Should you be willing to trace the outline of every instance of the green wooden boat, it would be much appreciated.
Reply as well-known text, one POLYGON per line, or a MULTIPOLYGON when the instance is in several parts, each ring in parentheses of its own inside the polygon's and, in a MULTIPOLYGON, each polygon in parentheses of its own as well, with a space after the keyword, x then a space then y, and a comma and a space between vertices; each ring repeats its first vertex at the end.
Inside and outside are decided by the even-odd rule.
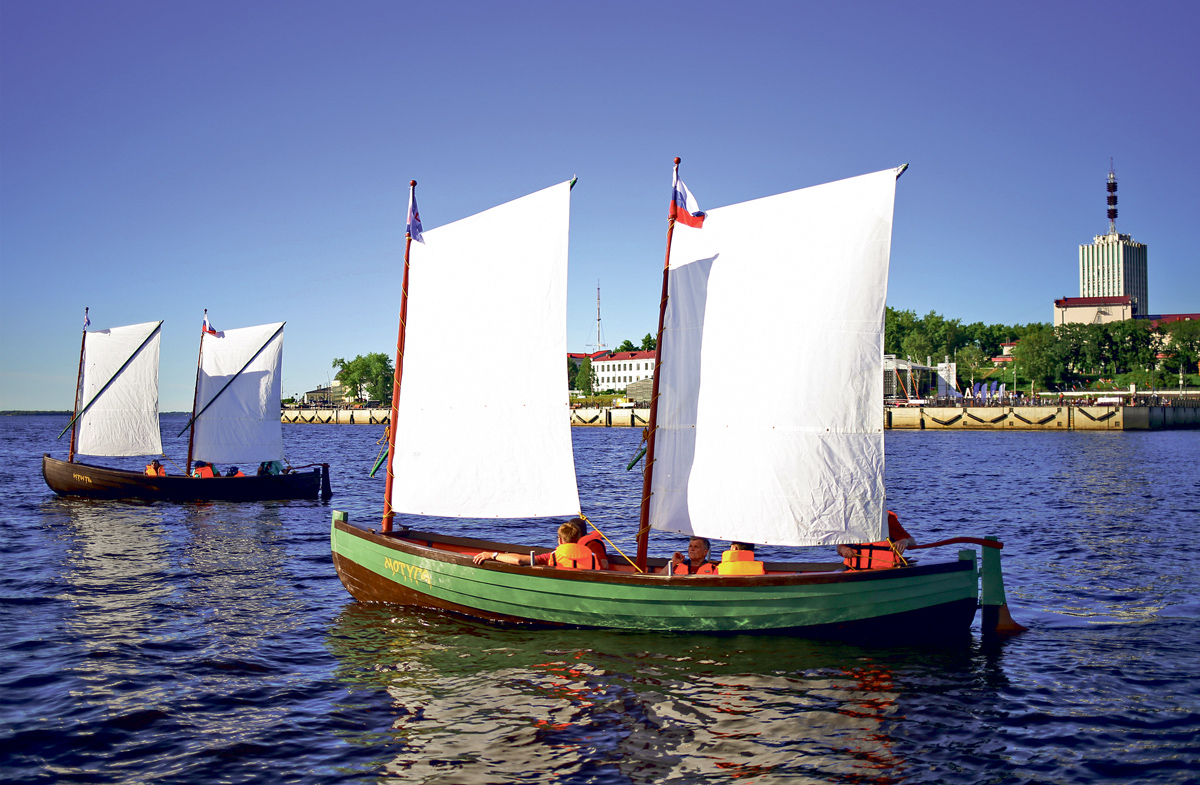
POLYGON ((988 633, 1007 621, 998 545, 957 552, 958 559, 879 570, 850 571, 840 562, 766 562, 763 575, 658 575, 666 560, 648 557, 649 529, 790 547, 883 541, 886 509, 883 487, 882 328, 895 180, 902 168, 693 215, 672 264, 673 208, 668 243, 636 559, 601 570, 572 570, 472 560, 478 553, 538 554, 550 549, 411 529, 403 515, 445 518, 530 518, 580 515, 561 365, 565 350, 565 272, 570 183, 562 184, 424 234, 415 225, 415 181, 410 202, 383 520, 372 526, 335 511, 331 531, 332 560, 345 587, 355 599, 435 609, 499 623, 695 633, 788 633, 890 640, 966 635, 982 600, 988 633), (749 320, 761 329, 762 347, 747 354, 774 378, 746 411, 726 412, 723 382, 729 372, 727 336, 749 320), (470 351, 483 328, 499 346, 531 346, 531 351, 482 357, 470 351), (514 225, 533 239, 506 248, 495 241, 514 225), (483 401, 472 382, 488 377, 490 394, 483 401), (459 356, 479 358, 463 378, 459 356), (421 294, 409 301, 410 267, 421 294))

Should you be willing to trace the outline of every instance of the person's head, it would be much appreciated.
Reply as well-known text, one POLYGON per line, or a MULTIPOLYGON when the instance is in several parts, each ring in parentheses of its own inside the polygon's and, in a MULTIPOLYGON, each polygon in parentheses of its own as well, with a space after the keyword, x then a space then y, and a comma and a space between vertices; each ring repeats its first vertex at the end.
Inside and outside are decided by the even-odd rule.
POLYGON ((732 542, 729 550, 738 551, 740 550, 753 552, 755 548, 754 544, 750 543, 736 542, 732 542))
POLYGON ((155 469, 160 468, 162 464, 161 464, 159 460, 155 459, 153 459, 151 464, 155 469))
POLYGON ((195 464, 196 468, 199 468, 204 467, 209 465, 207 462, 198 460, 195 464))
POLYGON ((693 565, 706 560, 710 551, 710 542, 706 538, 700 537, 693 537, 689 540, 688 549, 688 557, 693 565))
POLYGON ((561 543, 576 543, 582 535, 579 528, 575 523, 568 521, 560 526, 558 530, 558 538, 561 543))
POLYGON ((575 517, 566 522, 569 524, 574 524, 578 529, 581 537, 587 533, 587 522, 580 517, 575 517))

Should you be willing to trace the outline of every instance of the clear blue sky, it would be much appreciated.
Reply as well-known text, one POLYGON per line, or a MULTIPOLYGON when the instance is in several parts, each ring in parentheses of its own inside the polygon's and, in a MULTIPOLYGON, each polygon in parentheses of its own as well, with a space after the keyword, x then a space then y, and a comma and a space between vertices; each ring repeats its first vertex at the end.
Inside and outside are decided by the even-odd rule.
MULTIPOLYGON (((672 157, 703 209, 909 163, 898 188, 889 305, 973 322, 1049 322, 1053 298, 1078 295, 1077 246, 1106 231, 1104 183, 1111 156, 1120 181, 1118 229, 1149 245, 1151 311, 1200 312, 1200 46, 1200 3, 832 3, 160 2, 3 1, 0 19, 0 409, 71 408, 83 307, 91 306, 94 329, 163 318, 161 409, 190 409, 202 310, 222 329, 286 320, 284 395, 325 384, 333 357, 394 349, 399 293, 383 288, 402 261, 406 182, 415 178, 426 229, 578 175, 572 204, 569 344, 578 351, 594 340, 596 285, 601 282, 605 342, 637 341, 655 328, 672 157)), ((492 344, 481 326, 479 351, 520 350, 492 344)))

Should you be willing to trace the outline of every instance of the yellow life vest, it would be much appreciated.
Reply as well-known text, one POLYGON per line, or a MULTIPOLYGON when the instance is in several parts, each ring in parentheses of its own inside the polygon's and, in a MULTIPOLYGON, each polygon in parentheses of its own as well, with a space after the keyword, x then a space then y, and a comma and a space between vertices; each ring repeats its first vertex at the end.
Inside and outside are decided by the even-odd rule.
POLYGON ((746 550, 729 550, 722 553, 722 560, 717 569, 718 574, 735 576, 742 575, 765 575, 765 567, 762 562, 756 561, 754 552, 746 550))
POLYGON ((562 569, 571 569, 592 570, 600 568, 599 562, 594 553, 588 546, 575 543, 564 543, 557 546, 556 550, 552 553, 549 562, 550 566, 562 569))

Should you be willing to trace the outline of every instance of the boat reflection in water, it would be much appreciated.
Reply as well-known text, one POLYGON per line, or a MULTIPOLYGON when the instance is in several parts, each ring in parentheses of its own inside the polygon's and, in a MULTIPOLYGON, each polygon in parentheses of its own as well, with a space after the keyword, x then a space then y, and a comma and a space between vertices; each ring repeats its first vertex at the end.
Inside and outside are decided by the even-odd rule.
POLYGON ((385 776, 410 782, 517 782, 537 774, 542 781, 605 780, 604 770, 636 782, 753 780, 762 783, 804 776, 821 781, 896 782, 907 770, 890 734, 903 722, 906 693, 931 701, 928 692, 907 693, 897 671, 907 671, 909 678, 942 680, 946 668, 963 673, 964 661, 980 656, 972 644, 928 650, 909 648, 868 649, 842 642, 763 636, 706 637, 586 630, 506 629, 426 611, 350 604, 338 615, 326 640, 337 662, 335 674, 357 701, 370 701, 379 726, 379 733, 392 735, 391 758, 380 763, 385 776))

